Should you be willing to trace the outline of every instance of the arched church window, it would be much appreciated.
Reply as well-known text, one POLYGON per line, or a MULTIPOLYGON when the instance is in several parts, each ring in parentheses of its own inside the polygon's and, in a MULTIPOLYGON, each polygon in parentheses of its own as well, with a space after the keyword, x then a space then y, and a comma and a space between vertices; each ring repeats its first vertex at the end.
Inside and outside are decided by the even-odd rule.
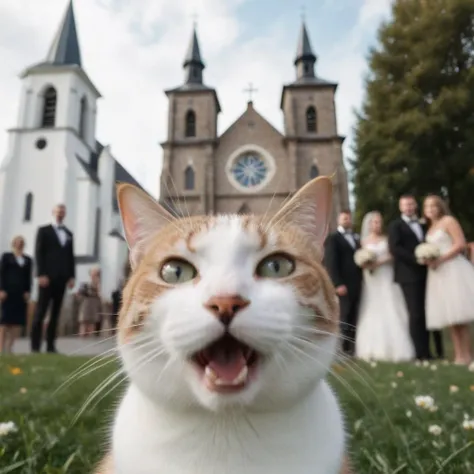
POLYGON ((33 195, 30 191, 26 196, 25 200, 24 217, 24 221, 27 222, 31 221, 32 216, 33 200, 33 195))
POLYGON ((185 121, 185 136, 188 137, 195 137, 196 135, 196 115, 194 111, 193 110, 189 110, 186 114, 185 121))
POLYGON ((319 170, 316 164, 313 164, 310 169, 310 179, 313 179, 319 176, 319 170))
POLYGON ((44 94, 44 98, 42 118, 42 122, 41 123, 42 127, 55 127, 55 122, 57 103, 57 93, 55 87, 49 87, 44 94))
POLYGON ((86 136, 87 114, 87 109, 88 109, 86 96, 83 96, 80 102, 79 130, 79 136, 84 139, 86 136))
POLYGON ((195 187, 195 173, 192 167, 188 166, 185 171, 185 190, 193 190, 195 187))
POLYGON ((307 131, 310 132, 316 132, 317 130, 317 114, 316 110, 314 106, 311 106, 307 108, 306 115, 306 121, 307 131))

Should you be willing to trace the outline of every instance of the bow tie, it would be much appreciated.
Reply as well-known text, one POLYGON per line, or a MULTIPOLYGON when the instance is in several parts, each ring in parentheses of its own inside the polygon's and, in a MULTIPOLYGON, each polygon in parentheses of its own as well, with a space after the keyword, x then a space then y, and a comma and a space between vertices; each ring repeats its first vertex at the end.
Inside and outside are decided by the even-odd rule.
POLYGON ((59 230, 63 230, 65 229, 64 225, 56 225, 56 229, 59 230))

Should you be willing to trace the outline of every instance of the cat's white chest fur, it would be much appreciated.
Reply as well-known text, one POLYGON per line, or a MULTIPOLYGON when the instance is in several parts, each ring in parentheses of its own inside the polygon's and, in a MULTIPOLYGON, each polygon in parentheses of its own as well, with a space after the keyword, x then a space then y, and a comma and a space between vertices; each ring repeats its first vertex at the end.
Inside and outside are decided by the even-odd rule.
POLYGON ((162 410, 150 402, 132 383, 121 404, 116 418, 113 435, 114 474, 339 474, 344 452, 344 437, 342 417, 335 398, 327 383, 322 381, 307 398, 287 411, 274 413, 251 413, 247 411, 241 413, 215 414, 201 410, 184 414, 162 410))

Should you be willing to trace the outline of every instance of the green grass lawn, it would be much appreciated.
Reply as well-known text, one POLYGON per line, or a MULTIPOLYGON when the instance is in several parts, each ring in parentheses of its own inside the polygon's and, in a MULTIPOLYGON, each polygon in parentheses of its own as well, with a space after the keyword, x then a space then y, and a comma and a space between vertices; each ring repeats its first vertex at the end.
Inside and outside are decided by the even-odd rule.
MULTIPOLYGON (((474 375, 465 368, 437 364, 435 369, 410 365, 379 364, 374 367, 364 364, 335 367, 336 377, 331 380, 338 393, 346 415, 353 459, 357 474, 384 473, 462 474, 474 473, 474 430, 465 430, 462 425, 465 413, 474 419, 474 375), (432 395, 438 410, 432 411, 417 407, 413 398, 419 395, 432 395), (442 430, 440 434, 430 434, 431 425, 438 425, 442 430), (452 393, 451 386, 457 386, 459 391, 452 393)), ((71 373, 85 362, 87 358, 41 355, 16 357, 0 356, 0 422, 13 421, 18 427, 18 431, 0 437, 0 474, 8 472, 30 474, 90 473, 103 451, 109 423, 122 386, 83 413, 75 424, 72 423, 80 408, 94 389, 110 375, 115 367, 110 363, 56 393, 56 389, 66 380, 71 373)))

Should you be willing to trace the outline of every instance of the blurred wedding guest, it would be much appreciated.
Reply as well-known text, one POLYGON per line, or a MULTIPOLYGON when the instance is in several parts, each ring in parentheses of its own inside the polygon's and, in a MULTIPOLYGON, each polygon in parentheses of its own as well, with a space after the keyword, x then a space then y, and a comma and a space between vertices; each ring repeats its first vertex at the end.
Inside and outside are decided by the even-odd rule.
POLYGON ((123 277, 120 281, 118 289, 112 293, 112 330, 115 331, 118 323, 118 316, 120 311, 122 298, 123 290, 131 272, 131 266, 128 257, 124 267, 123 277))
POLYGON ((80 301, 79 312, 79 335, 83 337, 91 335, 95 333, 97 323, 101 321, 102 317, 102 303, 100 295, 100 268, 94 267, 89 271, 90 281, 82 284, 78 292, 78 297, 80 301))
POLYGON ((73 289, 75 282, 75 263, 73 239, 73 233, 63 224, 66 214, 66 208, 62 203, 53 208, 53 220, 52 224, 41 227, 37 231, 35 250, 35 259, 39 288, 38 300, 34 317, 31 335, 31 346, 32 352, 39 352, 41 348, 42 330, 44 320, 51 302, 52 308, 47 329, 47 351, 51 353, 57 352, 55 346, 57 325, 66 288, 73 289))
POLYGON ((2 255, 0 263, 0 299, 1 303, 0 326, 0 353, 4 352, 11 353, 15 341, 20 335, 22 328, 26 326, 27 312, 27 308, 31 289, 32 279, 32 259, 23 253, 25 245, 24 237, 18 236, 12 240, 12 252, 7 252, 2 255))
POLYGON ((464 233, 457 219, 450 215, 446 204, 440 196, 430 195, 424 200, 424 214, 428 223, 428 229, 426 241, 439 249, 440 257, 425 262, 428 267, 428 275, 426 299, 426 314, 427 326, 429 330, 449 328, 454 347, 455 363, 459 365, 468 365, 472 360, 471 342, 469 324, 474 322, 474 268, 463 255, 466 245, 464 233))

